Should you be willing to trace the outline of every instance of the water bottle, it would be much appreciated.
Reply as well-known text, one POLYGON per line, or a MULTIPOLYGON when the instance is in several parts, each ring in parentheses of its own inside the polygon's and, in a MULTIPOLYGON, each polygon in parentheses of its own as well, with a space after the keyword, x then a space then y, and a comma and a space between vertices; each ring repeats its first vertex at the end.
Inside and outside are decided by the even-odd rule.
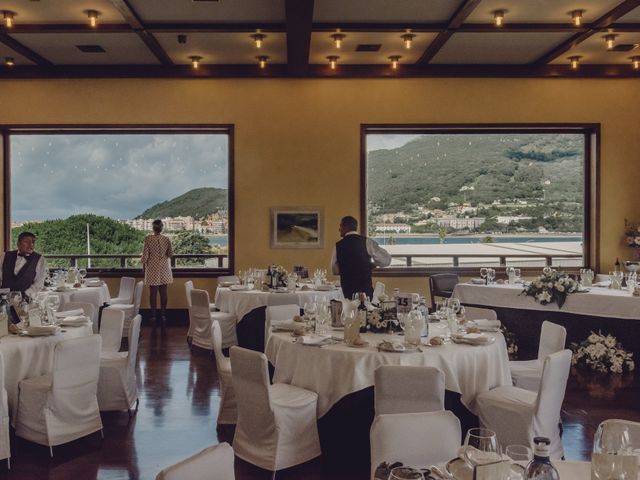
POLYGON ((3 337, 9 335, 8 329, 10 316, 9 305, 7 299, 7 295, 3 293, 0 297, 0 337, 3 337))
POLYGON ((550 440, 545 437, 534 437, 534 458, 527 466, 524 475, 524 480, 559 480, 560 478, 557 470, 551 463, 549 457, 549 450, 550 440))

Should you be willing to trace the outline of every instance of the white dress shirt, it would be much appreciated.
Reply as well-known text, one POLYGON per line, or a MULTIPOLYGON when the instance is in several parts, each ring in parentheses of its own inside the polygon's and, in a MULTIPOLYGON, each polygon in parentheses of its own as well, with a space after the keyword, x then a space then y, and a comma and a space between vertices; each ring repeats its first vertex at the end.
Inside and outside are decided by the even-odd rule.
MULTIPOLYGON (((33 297, 44 288, 44 284, 46 273, 46 261, 43 255, 41 256, 38 261, 36 268, 35 278, 33 284, 24 293, 30 297, 33 297)), ((27 261, 24 257, 17 256, 14 272, 17 275, 24 266, 27 261)), ((0 254, 0 285, 2 281, 2 268, 5 258, 5 253, 0 254)))
MULTIPOLYGON (((375 266, 384 267, 390 265, 392 256, 374 240, 366 236, 366 247, 368 255, 371 257, 375 266)), ((331 267, 332 273, 336 275, 340 274, 337 256, 336 248, 334 245, 332 254, 331 267)), ((345 234, 345 236, 359 234, 354 231, 350 231, 345 234)))

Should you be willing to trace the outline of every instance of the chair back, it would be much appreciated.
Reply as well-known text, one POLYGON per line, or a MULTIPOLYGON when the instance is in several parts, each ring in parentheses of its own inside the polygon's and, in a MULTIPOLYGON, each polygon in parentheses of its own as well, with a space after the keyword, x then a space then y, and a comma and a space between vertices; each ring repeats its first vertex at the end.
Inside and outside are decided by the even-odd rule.
POLYGON ((57 343, 54 350, 52 390, 54 394, 82 398, 83 393, 91 394, 91 391, 95 397, 99 373, 100 361, 101 339, 100 334, 63 340, 57 343))
POLYGON ((265 350, 271 331, 271 326, 280 322, 291 321, 295 315, 300 315, 300 307, 296 304, 289 304, 287 305, 281 305, 267 306, 265 312, 265 350))
POLYGON ((375 411, 376 415, 385 414, 430 412, 444 410, 445 380, 444 373, 435 367, 419 366, 384 365, 377 368, 374 373, 374 381, 375 411))
POLYGON ((194 289, 191 291, 192 305, 189 311, 190 320, 193 324, 192 335, 192 344, 204 349, 213 350, 212 335, 212 323, 211 314, 209 306, 209 295, 206 290, 194 289))
POLYGON ((102 338, 102 352, 118 352, 122 341, 122 337, 125 313, 121 310, 115 309, 103 309, 100 327, 100 335, 102 338))
POLYGON ((459 282, 459 278, 457 274, 443 273, 441 274, 434 274, 429 276, 429 284, 432 307, 435 311, 435 296, 447 298, 450 298, 455 287, 459 282))
POLYGON ((133 300, 134 310, 134 315, 138 315, 139 313, 144 285, 144 281, 140 281, 136 284, 135 288, 133 300))
POLYGON ((233 389, 237 400, 238 416, 238 427, 242 426, 245 435, 249 438, 263 439, 275 436, 275 419, 273 410, 270 403, 268 366, 266 357, 263 353, 242 348, 234 345, 230 350, 233 389))
MULTIPOLYGON (((102 299, 101 292, 96 288, 85 288, 72 293, 71 293, 69 297, 69 301, 75 303, 91 303, 96 310, 103 304, 102 299)), ((66 304, 62 307, 66 309, 66 304)))
POLYGON ((620 419, 607 419, 598 425, 598 431, 600 435, 602 447, 610 452, 618 452, 627 448, 636 451, 640 451, 640 422, 636 422, 620 419), (625 445, 621 445, 621 439, 625 439, 625 445))
POLYGON ((135 278, 131 277, 121 277, 120 282, 118 295, 117 296, 123 304, 133 304, 134 290, 136 285, 135 278))
POLYGON ((460 421, 452 412, 443 410, 434 412, 393 414, 379 415, 374 419, 370 433, 371 455, 371 476, 373 480, 375 471, 379 464, 383 462, 400 462, 406 465, 427 465, 443 463, 457 456, 461 441, 461 430, 460 421))
POLYGON ((268 295, 267 301, 267 306, 272 306, 298 304, 299 302, 299 298, 297 294, 293 293, 275 293, 268 295))
POLYGON ((377 304, 379 303, 379 297, 385 293, 385 289, 386 287, 384 283, 380 282, 376 282, 375 285, 372 297, 372 303, 377 304))
POLYGON ((212 335, 213 349, 216 362, 216 366, 219 370, 225 363, 226 358, 224 355, 222 349, 222 334, 220 325, 218 321, 212 321, 212 335))
POLYGON ((229 283, 233 282, 239 285, 240 281, 239 276, 235 275, 230 275, 228 276, 221 276, 217 277, 217 279, 218 285, 223 282, 229 282, 229 283))
POLYGON ((569 374, 572 354, 571 350, 566 349, 552 354, 546 357, 544 361, 540 385, 536 401, 535 418, 536 423, 540 426, 545 435, 544 436, 552 437, 551 433, 557 430, 560 417, 560 413, 565 394, 566 386, 569 374))
POLYGON ((129 338, 128 353, 128 368, 130 372, 135 371, 135 366, 137 358, 140 334, 141 324, 141 315, 137 314, 133 319, 129 328, 129 333, 128 340, 129 338))
POLYGON ((190 308, 192 304, 191 297, 191 291, 192 291, 194 287, 193 282, 190 280, 184 283, 186 299, 188 307, 189 308, 190 308))
POLYGON ((212 480, 235 480, 234 465, 234 453, 232 447, 227 443, 221 443, 205 449, 175 464, 164 469, 156 476, 156 480, 185 480, 203 478, 209 475, 212 480))
POLYGON ((465 306, 465 318, 468 320, 475 320, 480 319, 493 320, 491 321, 497 320, 497 314, 494 310, 486 308, 473 307, 469 307, 465 306))
POLYGON ((538 360, 543 361, 551 354, 562 351, 565 347, 566 333, 566 329, 562 326, 545 320, 542 325, 538 353, 538 360))
MULTIPOLYGON (((5 373, 4 358, 2 352, 0 352, 0 396, 2 397, 5 390, 5 373)), ((4 402, 0 399, 0 423, 4 416, 8 416, 8 412, 4 411, 4 402)))

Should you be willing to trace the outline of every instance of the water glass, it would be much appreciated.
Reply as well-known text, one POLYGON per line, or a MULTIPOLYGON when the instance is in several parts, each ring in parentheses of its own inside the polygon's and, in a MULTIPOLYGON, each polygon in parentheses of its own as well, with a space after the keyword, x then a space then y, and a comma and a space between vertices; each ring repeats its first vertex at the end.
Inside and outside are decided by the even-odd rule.
POLYGON ((78 274, 80 278, 81 282, 81 284, 84 284, 84 280, 87 275, 87 269, 85 268, 81 268, 78 270, 78 274))
POLYGON ((628 472, 634 469, 636 465, 637 459, 633 454, 632 444, 630 439, 629 430, 624 421, 612 420, 608 420, 600 424, 594 436, 592 460, 591 467, 594 478, 604 480, 617 479, 628 480, 628 472))
POLYGON ((9 303, 17 310, 22 301, 22 295, 20 291, 11 291, 9 295, 9 303))
POLYGON ((505 454, 514 462, 530 462, 533 458, 533 454, 532 449, 525 445, 508 445, 505 450, 505 454))
POLYGON ((519 268, 514 268, 515 278, 516 283, 520 282, 522 281, 521 274, 521 269, 519 268))
POLYGON ((422 315, 418 310, 413 310, 407 314, 405 321, 404 329, 405 333, 405 343, 407 344, 416 346, 420 344, 422 332, 424 328, 424 320, 422 315))
POLYGON ((483 465, 496 462, 502 460, 499 450, 496 433, 491 430, 482 428, 472 428, 467 433, 462 450, 462 458, 472 470, 476 465, 483 465))
POLYGON ((496 273, 494 269, 493 268, 489 268, 488 270, 487 268, 487 275, 488 283, 491 284, 494 282, 496 275, 496 273))

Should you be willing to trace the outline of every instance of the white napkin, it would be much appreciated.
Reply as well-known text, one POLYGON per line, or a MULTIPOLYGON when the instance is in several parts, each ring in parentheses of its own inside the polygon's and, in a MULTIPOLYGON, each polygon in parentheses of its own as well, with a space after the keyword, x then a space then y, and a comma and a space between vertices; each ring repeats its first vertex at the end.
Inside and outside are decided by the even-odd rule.
POLYGON ((472 320, 480 330, 485 331, 495 331, 501 327, 501 321, 497 320, 479 319, 472 320))
POLYGON ((470 281, 472 284, 483 285, 487 282, 484 279, 480 278, 471 278, 470 281))
POLYGON ((60 325, 75 326, 87 324, 88 318, 83 315, 78 315, 80 316, 70 316, 63 319, 59 322, 60 325))
POLYGON ((306 345, 321 345, 325 343, 330 340, 331 336, 319 335, 304 335, 296 338, 296 342, 306 345))
POLYGON ((602 287, 607 288, 611 285, 611 281, 609 280, 603 280, 605 281, 596 282, 591 285, 594 287, 602 287))
POLYGON ((41 326, 29 326, 27 329, 27 333, 31 335, 35 335, 42 334, 51 333, 55 332, 58 327, 54 325, 43 325, 41 326))
POLYGON ((56 312, 55 315, 56 318, 65 318, 72 317, 85 314, 83 313, 85 312, 81 309, 74 309, 72 310, 56 312))
POLYGON ((475 345, 483 345, 491 342, 491 337, 490 337, 483 333, 469 333, 462 335, 452 335, 452 339, 475 345))
POLYGON ((103 283, 102 282, 99 278, 91 278, 85 280, 85 285, 90 286, 99 286, 103 283))
POLYGON ((305 324, 299 322, 295 322, 292 320, 288 320, 286 321, 276 321, 271 323, 272 329, 276 331, 291 331, 295 330, 295 328, 305 324))
POLYGON ((248 286, 244 285, 232 285, 228 288, 233 291, 241 291, 248 290, 248 286))

